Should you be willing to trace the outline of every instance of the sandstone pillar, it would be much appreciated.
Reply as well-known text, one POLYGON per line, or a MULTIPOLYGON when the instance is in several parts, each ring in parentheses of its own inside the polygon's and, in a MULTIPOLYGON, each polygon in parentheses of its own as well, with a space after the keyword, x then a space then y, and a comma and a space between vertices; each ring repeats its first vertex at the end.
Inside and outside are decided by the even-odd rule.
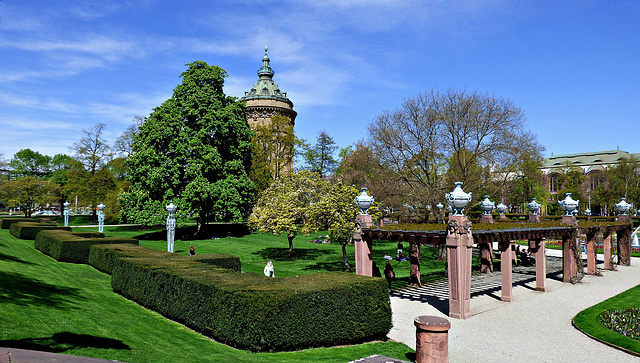
POLYGON ((604 236, 603 243, 604 265, 604 270, 613 270, 612 255, 611 247, 612 243, 612 234, 608 234, 604 236))
POLYGON ((631 258, 631 233, 633 229, 631 226, 632 222, 631 218, 626 215, 622 215, 618 217, 618 222, 626 223, 630 223, 630 228, 621 230, 617 232, 618 262, 618 264, 625 266, 630 266, 631 258))
POLYGON ((419 316, 413 321, 416 328, 416 363, 448 363, 448 331, 450 328, 450 323, 447 319, 433 316, 419 316))
POLYGON ((578 243, 577 239, 567 236, 563 236, 562 243, 563 269, 563 282, 571 282, 571 279, 577 275, 577 268, 575 256, 574 252, 574 248, 577 248, 576 244, 578 243))
POLYGON ((507 242, 500 242, 501 258, 501 300, 504 301, 509 302, 513 301, 512 288, 512 261, 515 255, 515 253, 511 247, 511 241, 507 242))
POLYGON ((362 214, 357 217, 356 230, 353 237, 355 248, 355 253, 356 275, 373 276, 372 246, 372 241, 368 238, 363 238, 362 233, 362 228, 367 228, 373 225, 372 220, 370 215, 362 215, 362 214))
POLYGON ((531 241, 530 246, 533 245, 530 249, 534 255, 536 267, 536 291, 540 291, 545 292, 546 290, 545 279, 546 281, 546 264, 545 243, 544 239, 531 241))
POLYGON ((449 306, 449 317, 460 319, 465 319, 470 317, 470 289, 472 258, 471 248, 473 243, 473 239, 471 231, 471 223, 466 216, 460 216, 450 215, 447 228, 447 236, 446 243, 448 255, 449 306))
POLYGON ((596 269, 597 255, 595 249, 595 233, 588 233, 586 237, 587 261, 587 275, 596 275, 596 269))
POLYGON ((411 265, 410 266, 410 279, 409 284, 416 286, 421 286, 420 275, 420 245, 414 236, 409 239, 409 256, 411 265))

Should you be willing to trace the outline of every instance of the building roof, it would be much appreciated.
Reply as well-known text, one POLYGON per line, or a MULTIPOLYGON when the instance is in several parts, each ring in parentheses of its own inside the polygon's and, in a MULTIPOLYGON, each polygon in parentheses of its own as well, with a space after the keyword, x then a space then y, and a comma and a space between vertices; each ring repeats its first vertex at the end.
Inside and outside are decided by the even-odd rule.
POLYGON ((606 151, 579 153, 552 156, 544 159, 542 165, 542 169, 555 169, 563 166, 568 162, 573 165, 583 168, 583 170, 587 171, 606 168, 609 166, 617 164, 621 159, 625 158, 629 159, 634 158, 640 158, 640 153, 633 154, 622 150, 612 150, 610 151, 606 151))
POLYGON ((270 66, 270 59, 268 55, 268 47, 265 47, 265 53, 262 62, 262 66, 258 71, 259 80, 252 88, 249 92, 245 92, 245 96, 241 98, 241 100, 266 99, 274 99, 286 102, 293 108, 293 104, 286 96, 286 92, 282 92, 274 82, 273 77, 275 73, 270 66))

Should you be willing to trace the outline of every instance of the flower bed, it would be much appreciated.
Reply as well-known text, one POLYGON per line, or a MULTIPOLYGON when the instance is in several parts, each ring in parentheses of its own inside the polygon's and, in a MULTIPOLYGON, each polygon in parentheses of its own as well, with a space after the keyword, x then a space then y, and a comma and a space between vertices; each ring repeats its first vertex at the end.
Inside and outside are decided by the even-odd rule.
POLYGON ((610 311, 606 311, 601 314, 599 318, 600 323, 609 329, 613 331, 636 340, 640 340, 640 326, 637 321, 640 321, 640 308, 636 307, 636 308, 621 309, 610 311))

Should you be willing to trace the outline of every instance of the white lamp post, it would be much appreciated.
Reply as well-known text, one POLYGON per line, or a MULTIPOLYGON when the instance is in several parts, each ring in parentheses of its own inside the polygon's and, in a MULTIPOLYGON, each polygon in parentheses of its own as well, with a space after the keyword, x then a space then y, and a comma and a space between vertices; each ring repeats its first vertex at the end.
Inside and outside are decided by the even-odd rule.
POLYGON ((177 207, 171 201, 170 204, 166 206, 166 209, 169 213, 166 223, 167 233, 168 252, 174 253, 174 243, 176 224, 175 211, 176 213, 177 207))
POLYGON ((69 206, 70 204, 67 200, 64 204, 63 202, 63 207, 64 225, 66 227, 68 227, 69 219, 69 206))
POLYGON ((106 206, 102 203, 100 203, 97 207, 98 224, 100 233, 103 233, 104 227, 104 213, 103 211, 106 206))

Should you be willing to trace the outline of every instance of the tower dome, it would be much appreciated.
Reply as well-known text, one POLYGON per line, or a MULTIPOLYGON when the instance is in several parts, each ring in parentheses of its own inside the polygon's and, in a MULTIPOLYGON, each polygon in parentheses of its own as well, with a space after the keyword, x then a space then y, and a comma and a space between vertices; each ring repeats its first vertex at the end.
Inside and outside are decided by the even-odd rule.
POLYGON ((270 65, 270 59, 268 55, 268 47, 265 47, 265 52, 262 61, 262 67, 257 71, 259 78, 257 82, 245 95, 241 100, 245 101, 247 108, 247 120, 252 127, 257 124, 263 124, 269 122, 272 116, 279 114, 290 119, 292 125, 295 124, 295 119, 298 113, 293 110, 293 102, 287 98, 286 92, 282 92, 273 80, 274 72, 270 65))

